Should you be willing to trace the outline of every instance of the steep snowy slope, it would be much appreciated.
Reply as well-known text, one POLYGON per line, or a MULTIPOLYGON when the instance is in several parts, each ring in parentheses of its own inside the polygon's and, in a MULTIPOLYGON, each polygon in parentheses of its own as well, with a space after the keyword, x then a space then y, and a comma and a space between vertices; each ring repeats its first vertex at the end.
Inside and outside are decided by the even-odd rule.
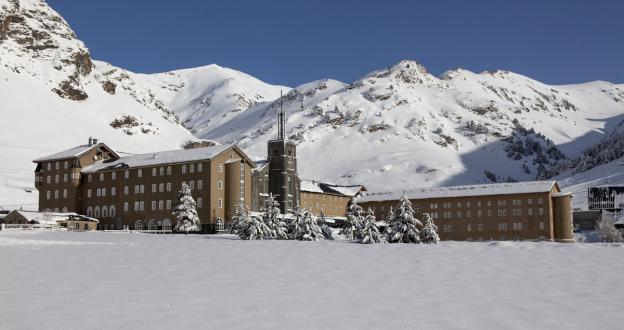
MULTIPOLYGON (((624 89, 607 82, 595 82, 577 85, 549 86, 520 75, 503 71, 486 72, 479 74, 460 69, 447 72, 439 78, 429 74, 424 67, 414 61, 402 61, 392 67, 373 72, 347 86, 306 85, 292 91, 281 99, 288 114, 288 134, 299 143, 300 170, 303 176, 344 183, 362 183, 374 190, 512 179, 525 180, 548 174, 551 168, 595 143, 620 120, 624 113, 624 89)), ((223 142, 238 141, 254 155, 260 157, 266 152, 266 140, 275 136, 275 120, 279 105, 277 101, 271 104, 256 106, 208 133, 206 137, 223 142)))
POLYGON ((280 91, 286 93, 291 89, 287 87, 270 85, 244 73, 212 64, 207 66, 156 74, 137 74, 131 75, 134 79, 141 82, 143 86, 149 87, 163 102, 165 106, 176 114, 184 125, 192 131, 195 136, 202 137, 213 128, 226 122, 256 104, 276 100, 280 95, 280 91))

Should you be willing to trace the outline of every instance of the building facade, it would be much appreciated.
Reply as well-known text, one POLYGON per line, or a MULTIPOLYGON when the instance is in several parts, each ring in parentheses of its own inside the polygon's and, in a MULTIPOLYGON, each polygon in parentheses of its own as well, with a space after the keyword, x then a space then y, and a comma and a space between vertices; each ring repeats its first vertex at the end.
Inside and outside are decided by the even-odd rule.
POLYGON ((362 186, 344 186, 331 184, 308 180, 301 180, 300 198, 301 202, 301 206, 316 215, 323 213, 326 217, 345 217, 352 200, 367 190, 362 186))
POLYGON ((196 201, 203 232, 213 232, 222 228, 232 216, 235 208, 240 205, 249 207, 251 202, 251 170, 256 165, 235 145, 225 145, 185 150, 178 150, 121 157, 106 145, 90 139, 89 144, 80 146, 34 160, 37 165, 35 172, 36 187, 39 191, 39 210, 51 212, 77 212, 100 220, 99 229, 121 229, 126 226, 136 230, 169 230, 175 227, 176 221, 172 213, 177 201, 177 193, 183 184, 188 184, 196 201))
MULTIPOLYGON (((461 241, 468 240, 544 240, 566 242, 573 242, 572 205, 572 194, 561 193, 560 186, 554 181, 537 181, 531 182, 504 183, 419 189, 404 192, 412 203, 417 219, 424 213, 429 213, 438 227, 440 239, 461 241)), ((379 220, 386 220, 391 209, 395 207, 403 193, 389 193, 364 196, 357 201, 364 209, 371 208, 379 220)))

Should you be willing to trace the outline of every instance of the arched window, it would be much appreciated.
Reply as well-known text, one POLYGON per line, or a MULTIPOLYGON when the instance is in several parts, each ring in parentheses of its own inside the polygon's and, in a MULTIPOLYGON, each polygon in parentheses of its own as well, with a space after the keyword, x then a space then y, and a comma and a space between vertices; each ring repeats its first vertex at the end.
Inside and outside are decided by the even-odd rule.
POLYGON ((95 218, 99 218, 100 216, 100 210, 99 206, 96 206, 94 209, 94 216, 95 218))
POLYGON ((161 175, 162 177, 165 173, 164 167, 160 167, 159 170, 160 177, 161 175))
POLYGON ((111 205, 109 208, 109 216, 111 217, 115 217, 116 215, 116 209, 114 205, 111 205))
POLYGON ((67 207, 63 207, 62 210, 63 213, 68 213, 68 208, 67 207))
POLYGON ((92 207, 88 207, 87 210, 87 216, 89 217, 93 217, 93 209, 92 207))
POLYGON ((157 230, 158 228, 156 221, 157 220, 151 219, 148 223, 148 230, 157 230))
POLYGON ((162 223, 162 230, 172 230, 172 223, 170 219, 164 219, 162 223))
POLYGON ((217 218, 216 223, 216 231, 224 231, 224 224, 221 218, 217 218))
POLYGON ((107 206, 103 206, 101 211, 102 213, 102 217, 104 218, 108 217, 108 210, 107 206))
POLYGON ((134 229, 137 230, 143 230, 143 221, 141 220, 137 220, 134 225, 134 229))

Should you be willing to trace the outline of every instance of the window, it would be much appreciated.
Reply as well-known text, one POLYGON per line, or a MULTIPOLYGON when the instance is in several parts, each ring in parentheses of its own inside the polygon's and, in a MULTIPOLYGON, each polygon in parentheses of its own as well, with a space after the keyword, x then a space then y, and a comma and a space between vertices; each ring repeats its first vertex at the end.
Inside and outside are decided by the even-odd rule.
POLYGON ((532 216, 532 208, 528 208, 527 210, 527 214, 530 216, 532 216))
POLYGON ((470 208, 471 206, 471 202, 469 201, 467 202, 466 203, 466 208, 470 208))
POLYGON ((67 198, 68 194, 68 193, 67 189, 63 189, 63 198, 67 198))
POLYGON ((198 180, 197 183, 197 189, 199 190, 203 189, 203 180, 198 180))
POLYGON ((51 171, 51 163, 48 163, 47 166, 47 170, 50 171, 51 171))
POLYGON ((472 211, 467 211, 466 213, 466 217, 469 218, 471 218, 472 213, 470 212, 472 211))
POLYGON ((139 211, 139 202, 136 202, 135 200, 134 205, 134 211, 139 211))
POLYGON ((545 214, 544 213, 544 209, 543 208, 539 208, 538 210, 538 214, 541 215, 545 214))
POLYGON ((115 217, 116 215, 116 209, 114 205, 111 205, 109 208, 109 216, 111 217, 115 217))
POLYGON ((219 231, 224 231, 224 224, 221 218, 217 218, 216 223, 216 230, 219 231))
POLYGON ((59 167, 59 162, 56 162, 55 165, 55 169, 58 170, 59 170, 60 166, 59 167))
POLYGON ((63 177, 63 182, 68 182, 68 174, 64 174, 63 177))
POLYGON ((164 219, 162 223, 162 230, 172 230, 172 223, 170 219, 164 219))
POLYGON ((112 172, 111 174, 111 178, 112 180, 116 180, 116 172, 112 172))
POLYGON ((49 200, 50 200, 51 196, 51 191, 46 191, 46 199, 49 200))
POLYGON ((143 230, 143 224, 142 220, 137 220, 134 225, 134 229, 137 230, 143 230))
POLYGON ((452 232, 452 225, 444 225, 443 230, 445 232, 452 232))
POLYGON ((159 172, 160 176, 164 176, 165 175, 165 171, 164 167, 160 167, 159 170, 159 172))
POLYGON ((542 205, 543 203, 543 199, 541 198, 538 199, 538 204, 542 205))
POLYGON ((181 168, 182 174, 185 174, 186 173, 186 169, 187 169, 186 165, 182 165, 182 170, 181 168))
POLYGON ((140 211, 144 211, 144 202, 142 201, 140 201, 139 204, 140 211))
POLYGON ((487 213, 487 217, 492 217, 492 210, 488 210, 487 213))
POLYGON ((65 161, 64 164, 64 168, 66 171, 69 167, 69 165, 68 161, 65 161))
POLYGON ((191 180, 189 183, 189 186, 191 190, 194 190, 195 186, 195 182, 191 180))
POLYGON ((128 202, 124 202, 123 207, 124 212, 128 212, 129 211, 129 207, 128 202))
POLYGON ((98 188, 96 190, 96 197, 100 197, 101 195, 101 190, 102 189, 98 188))
POLYGON ((99 178, 100 181, 104 181, 104 173, 100 173, 99 178))
POLYGON ((532 205, 532 198, 528 198, 527 201, 527 203, 528 205, 532 205))
POLYGON ((515 216, 521 216, 522 210, 520 209, 513 209, 512 211, 512 215, 515 216))
POLYGON ((108 218, 108 210, 107 206, 103 206, 102 209, 102 217, 106 218, 107 216, 108 218))
POLYGON ((152 170, 152 176, 157 176, 157 170, 158 169, 154 168, 152 170))
POLYGON ((478 224, 477 227, 477 231, 482 232, 483 230, 483 226, 482 224, 478 224))
POLYGON ((513 229, 514 231, 518 231, 522 230, 522 223, 520 222, 516 223, 513 223, 513 229))
POLYGON ((88 189, 87 192, 87 197, 90 198, 92 197, 92 189, 88 189))
POLYGON ((167 168, 167 175, 171 175, 172 173, 172 169, 169 165, 167 168))
POLYGON ((457 208, 461 208, 462 204, 463 203, 459 202, 457 204, 457 208))
POLYGON ((54 193, 54 199, 59 199, 59 190, 55 190, 54 193))
POLYGON ((540 230, 544 230, 544 226, 545 228, 544 223, 545 222, 540 222, 539 224, 539 228, 540 230))
POLYGON ((157 209, 157 203, 156 201, 152 201, 151 204, 151 210, 153 211, 157 209))
POLYGON ((164 183, 160 183, 159 186, 159 192, 164 192, 164 183))
POLYGON ((89 174, 87 178, 87 180, 89 183, 92 182, 92 174, 89 174))
POLYGON ((92 207, 88 207, 87 210, 87 216, 89 217, 93 217, 93 209, 92 207))
POLYGON ((218 164, 217 168, 218 172, 223 172, 223 166, 222 164, 218 164))
POLYGON ((171 200, 167 200, 166 203, 166 209, 169 210, 171 209, 171 200))
POLYGON ((224 199, 220 198, 218 200, 217 206, 218 204, 218 208, 223 208, 223 200, 224 199))
POLYGON ((107 188, 106 190, 106 188, 102 188, 102 197, 106 197, 107 188))
POLYGON ((481 207, 481 201, 477 201, 477 207, 481 207))
POLYGON ((203 206, 203 198, 197 198, 197 206, 198 208, 202 208, 203 206))
POLYGON ((504 209, 499 209, 498 212, 498 216, 506 216, 506 210, 504 209))
POLYGON ((198 164, 197 165, 197 172, 202 172, 203 170, 203 165, 204 164, 200 163, 198 164))
POLYGON ((47 184, 50 184, 51 182, 51 176, 47 176, 46 181, 47 184))
POLYGON ((477 217, 481 218, 482 216, 482 212, 483 211, 479 210, 477 212, 477 217))
POLYGON ((459 211, 457 213, 457 218, 460 219, 462 218, 462 213, 463 212, 459 211))
POLYGON ((95 218, 99 218, 100 216, 100 210, 99 206, 96 206, 94 209, 94 216, 95 218))
POLYGON ((222 189, 223 187, 223 183, 222 181, 218 181, 217 183, 217 187, 218 189, 222 189))
POLYGON ((164 208, 164 201, 162 200, 161 199, 158 203, 158 208, 159 210, 163 210, 164 208))
POLYGON ((138 194, 140 190, 140 186, 139 185, 135 185, 134 190, 134 194, 138 194))
POLYGON ((471 224, 467 224, 467 231, 470 232, 472 231, 472 227, 471 224))
POLYGON ((124 186, 124 195, 128 195, 129 193, 129 188, 128 186, 124 186))
POLYGON ((189 171, 190 173, 194 173, 195 171, 195 164, 190 164, 189 167, 189 171))
POLYGON ((141 178, 142 176, 142 169, 138 169, 137 172, 137 177, 141 178))
POLYGON ((60 178, 58 174, 56 175, 55 176, 55 183, 59 183, 60 182, 60 178))
POLYGON ((490 207, 491 207, 491 201, 487 201, 487 206, 490 207))
POLYGON ((172 188, 172 184, 171 183, 167 183, 166 185, 167 189, 166 187, 167 192, 171 192, 172 188))
POLYGON ((498 230, 501 231, 507 231, 507 224, 505 223, 499 223, 498 226, 498 230))
POLYGON ((151 191, 152 193, 156 193, 157 191, 157 184, 152 184, 152 188, 151 191))
POLYGON ((124 174, 124 178, 127 179, 129 178, 129 170, 125 170, 124 174))

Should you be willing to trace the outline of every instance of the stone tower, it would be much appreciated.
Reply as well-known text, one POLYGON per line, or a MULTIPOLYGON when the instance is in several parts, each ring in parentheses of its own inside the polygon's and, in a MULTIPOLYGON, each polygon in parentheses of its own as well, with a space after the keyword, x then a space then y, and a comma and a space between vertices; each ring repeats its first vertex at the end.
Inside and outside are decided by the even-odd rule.
POLYGON ((268 177, 269 191, 280 204, 281 212, 285 213, 299 205, 300 197, 300 182, 297 172, 297 162, 296 145, 285 137, 285 118, 282 106, 282 98, 280 98, 280 111, 278 117, 278 134, 277 139, 268 141, 268 177))

